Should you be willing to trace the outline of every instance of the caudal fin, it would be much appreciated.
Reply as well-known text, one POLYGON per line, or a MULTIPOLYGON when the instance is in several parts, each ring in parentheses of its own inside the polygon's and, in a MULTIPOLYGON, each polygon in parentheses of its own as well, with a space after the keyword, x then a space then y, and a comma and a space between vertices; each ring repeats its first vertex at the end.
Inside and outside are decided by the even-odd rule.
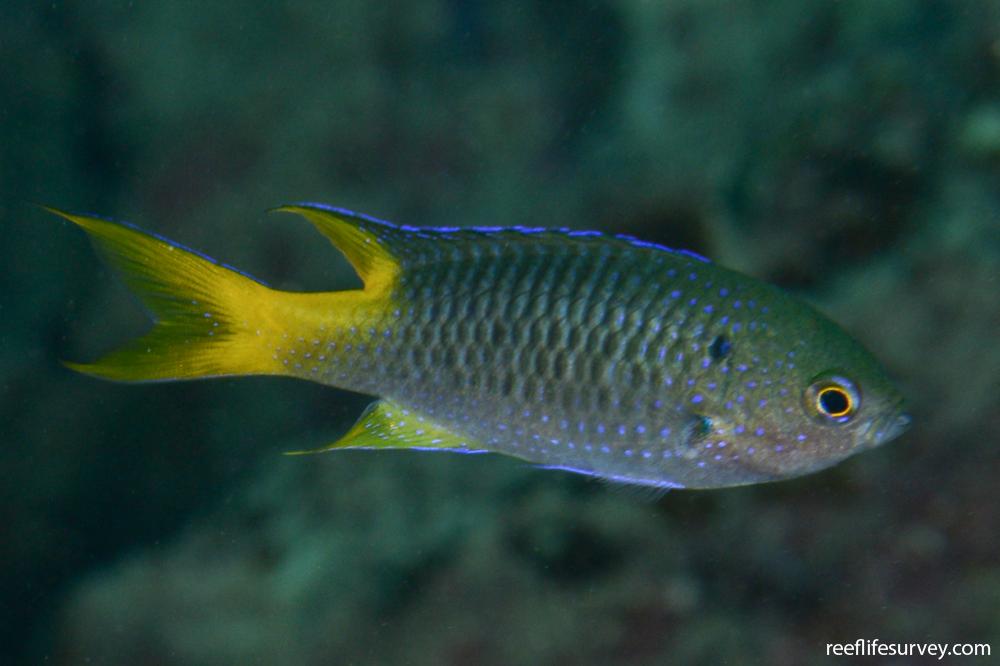
POLYGON ((149 333, 128 343, 93 363, 66 362, 67 366, 82 373, 118 381, 135 382, 250 374, 281 374, 281 368, 266 351, 265 341, 275 332, 276 303, 281 294, 236 271, 178 245, 123 224, 48 208, 51 212, 81 227, 107 261, 120 270, 127 284, 141 299, 153 314, 154 326, 149 333))

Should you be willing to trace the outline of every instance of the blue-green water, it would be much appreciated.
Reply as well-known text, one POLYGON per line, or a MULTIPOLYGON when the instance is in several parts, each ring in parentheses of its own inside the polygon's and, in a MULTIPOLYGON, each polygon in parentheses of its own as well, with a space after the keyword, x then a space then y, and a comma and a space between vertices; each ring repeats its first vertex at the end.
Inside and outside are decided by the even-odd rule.
POLYGON ((854 641, 1000 643, 998 440, 1000 392, 1000 5, 982 0, 947 2, 474 2, 415 0, 403 3, 250 3, 6 2, 0 10, 0 255, 0 434, 0 664, 501 664, 826 663, 827 644, 854 641), (288 380, 254 379, 132 386, 100 382, 68 372, 58 359, 90 359, 144 329, 143 312, 75 230, 38 210, 35 202, 129 219, 287 289, 316 290, 356 286, 347 263, 306 225, 262 212, 283 202, 324 201, 413 225, 532 225, 602 229, 694 251, 792 290, 841 323, 883 360, 907 396, 915 422, 903 438, 818 475, 777 484, 640 499, 591 481, 497 457, 351 452, 301 459, 279 454, 334 440, 365 407, 367 398, 288 380))

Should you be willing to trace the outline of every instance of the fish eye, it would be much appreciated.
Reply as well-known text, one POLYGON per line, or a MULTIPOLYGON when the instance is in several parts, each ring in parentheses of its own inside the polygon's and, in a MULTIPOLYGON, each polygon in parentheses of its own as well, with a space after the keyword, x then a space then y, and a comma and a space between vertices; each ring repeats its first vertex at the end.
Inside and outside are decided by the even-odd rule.
POLYGON ((833 375, 827 375, 814 380, 806 391, 806 409, 817 418, 825 422, 833 421, 839 423, 844 423, 850 420, 856 412, 860 405, 860 393, 852 382, 841 376, 833 375))
POLYGON ((845 390, 839 387, 832 386, 823 388, 818 392, 816 401, 818 410, 831 417, 839 417, 847 415, 851 411, 852 403, 850 396, 845 390))

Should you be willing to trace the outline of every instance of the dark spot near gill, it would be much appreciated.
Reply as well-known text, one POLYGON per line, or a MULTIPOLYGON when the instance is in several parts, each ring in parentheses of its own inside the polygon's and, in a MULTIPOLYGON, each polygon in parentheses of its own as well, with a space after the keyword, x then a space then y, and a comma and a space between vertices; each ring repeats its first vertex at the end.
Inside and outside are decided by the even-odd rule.
POLYGON ((709 417, 701 414, 691 413, 684 428, 684 440, 687 446, 697 446, 711 433, 713 424, 712 419, 709 417))
POLYGON ((713 340, 708 349, 710 357, 714 360, 717 361, 722 359, 729 355, 732 345, 726 336, 720 335, 713 340))

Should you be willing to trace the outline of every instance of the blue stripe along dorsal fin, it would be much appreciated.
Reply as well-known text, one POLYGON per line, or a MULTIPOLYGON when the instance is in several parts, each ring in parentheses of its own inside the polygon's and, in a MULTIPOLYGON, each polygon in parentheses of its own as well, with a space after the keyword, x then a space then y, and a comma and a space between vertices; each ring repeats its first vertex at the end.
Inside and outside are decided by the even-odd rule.
POLYGON ((704 262, 709 260, 693 252, 674 249, 621 234, 607 234, 597 231, 557 228, 515 226, 503 227, 418 227, 394 224, 344 209, 313 203, 302 203, 278 207, 275 211, 297 213, 304 216, 344 254, 358 273, 367 289, 388 286, 404 268, 470 253, 500 252, 513 247, 528 245, 539 248, 548 245, 562 247, 572 244, 601 244, 626 248, 640 248, 663 252, 704 262), (488 239, 504 242, 484 245, 483 241, 488 239))

